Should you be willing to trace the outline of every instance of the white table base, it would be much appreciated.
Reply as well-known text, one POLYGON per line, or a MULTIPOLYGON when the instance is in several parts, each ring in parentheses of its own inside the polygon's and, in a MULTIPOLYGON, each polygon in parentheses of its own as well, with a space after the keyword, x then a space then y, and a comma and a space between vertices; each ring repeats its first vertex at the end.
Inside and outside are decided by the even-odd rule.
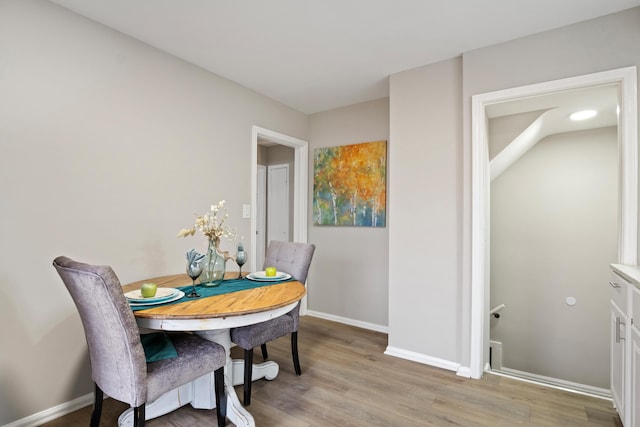
MULTIPOLYGON (((146 420, 155 418, 173 411, 189 403, 196 409, 215 409, 214 374, 212 372, 178 388, 166 393, 157 399, 146 404, 145 415, 146 420)), ((244 372, 244 360, 232 360, 230 356, 231 341, 228 329, 218 329, 220 330, 202 331, 195 332, 203 338, 215 342, 223 346, 227 355, 227 362, 225 368, 225 387, 227 402, 227 418, 235 425, 239 427, 255 427, 255 422, 252 416, 241 404, 233 386, 243 384, 244 372)), ((259 364, 253 364, 252 381, 262 378, 269 380, 275 379, 280 371, 277 362, 270 361, 259 364)), ((133 408, 129 408, 121 414, 118 420, 119 427, 133 427, 133 408)))
MULTIPOLYGON (((279 366, 276 362, 268 361, 258 364, 253 364, 252 373, 252 381, 255 381, 259 379, 264 378, 268 380, 272 380, 276 378, 279 372, 279 366)), ((233 385, 240 385, 244 383, 244 360, 232 360, 232 379, 233 385)))

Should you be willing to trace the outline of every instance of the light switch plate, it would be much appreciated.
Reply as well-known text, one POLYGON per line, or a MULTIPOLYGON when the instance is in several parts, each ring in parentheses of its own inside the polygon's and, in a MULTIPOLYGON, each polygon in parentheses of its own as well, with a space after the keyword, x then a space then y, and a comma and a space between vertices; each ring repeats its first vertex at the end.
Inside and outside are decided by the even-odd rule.
POLYGON ((247 219, 251 217, 251 205, 249 204, 243 204, 242 209, 242 218, 247 219))

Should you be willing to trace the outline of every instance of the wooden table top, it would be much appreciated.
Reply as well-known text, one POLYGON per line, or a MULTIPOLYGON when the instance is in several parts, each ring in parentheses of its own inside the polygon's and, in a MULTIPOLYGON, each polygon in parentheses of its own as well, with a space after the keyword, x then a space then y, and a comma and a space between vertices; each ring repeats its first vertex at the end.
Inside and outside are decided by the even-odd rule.
MULTIPOLYGON (((286 306, 302 299, 306 292, 304 285, 297 281, 292 281, 214 296, 197 298, 186 302, 156 307, 144 310, 134 311, 134 315, 139 318, 184 320, 189 319, 206 319, 238 316, 270 310, 286 306)), ((160 287, 177 287, 189 285, 193 282, 186 274, 173 275, 147 279, 122 286, 124 292, 139 289, 143 283, 151 282, 155 283, 160 287)), ((236 275, 238 273, 227 273, 236 275)))

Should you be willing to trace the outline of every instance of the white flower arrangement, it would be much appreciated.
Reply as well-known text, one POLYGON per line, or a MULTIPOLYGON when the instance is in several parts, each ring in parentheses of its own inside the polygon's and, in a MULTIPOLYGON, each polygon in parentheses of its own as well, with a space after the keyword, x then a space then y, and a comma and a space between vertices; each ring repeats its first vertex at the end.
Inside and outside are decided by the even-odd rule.
POLYGON ((196 235, 195 234, 198 229, 210 240, 219 241, 221 237, 232 239, 236 237, 236 232, 227 225, 224 224, 228 217, 228 213, 225 207, 225 200, 221 200, 217 204, 211 205, 210 211, 203 215, 196 214, 196 219, 193 227, 180 230, 177 237, 184 237, 196 235), (218 215, 221 210, 223 213, 219 219, 218 215))

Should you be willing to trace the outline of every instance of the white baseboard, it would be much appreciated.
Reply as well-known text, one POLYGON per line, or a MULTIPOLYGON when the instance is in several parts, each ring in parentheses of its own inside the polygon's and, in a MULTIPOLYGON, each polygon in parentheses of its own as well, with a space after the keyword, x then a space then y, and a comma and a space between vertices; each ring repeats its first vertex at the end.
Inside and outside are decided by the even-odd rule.
POLYGON ((73 400, 61 404, 13 422, 5 425, 2 427, 30 427, 43 424, 68 414, 82 408, 93 404, 94 398, 94 393, 89 393, 73 400))
MULTIPOLYGON (((385 350, 384 354, 444 369, 457 372, 458 375, 470 377, 470 369, 463 367, 458 363, 421 354, 389 346, 385 350)), ((361 321, 311 310, 307 310, 306 315, 366 329, 384 333, 388 333, 388 326, 384 326, 361 321)))
POLYGON ((330 314, 315 311, 311 310, 307 310, 306 315, 349 325, 384 333, 388 333, 388 326, 379 325, 367 322, 360 321, 330 314))
POLYGON ((385 354, 420 363, 444 369, 456 372, 458 372, 461 367, 460 363, 450 361, 406 350, 390 346, 389 345, 384 353, 385 354))
POLYGON ((607 389, 592 386, 540 375, 503 367, 498 370, 488 370, 485 372, 492 374, 506 377, 534 384, 541 385, 553 388, 575 393, 607 400, 612 400, 611 392, 607 389))
POLYGON ((460 366, 457 371, 456 374, 459 376, 467 378, 471 378, 471 371, 470 367, 462 366, 460 366))

